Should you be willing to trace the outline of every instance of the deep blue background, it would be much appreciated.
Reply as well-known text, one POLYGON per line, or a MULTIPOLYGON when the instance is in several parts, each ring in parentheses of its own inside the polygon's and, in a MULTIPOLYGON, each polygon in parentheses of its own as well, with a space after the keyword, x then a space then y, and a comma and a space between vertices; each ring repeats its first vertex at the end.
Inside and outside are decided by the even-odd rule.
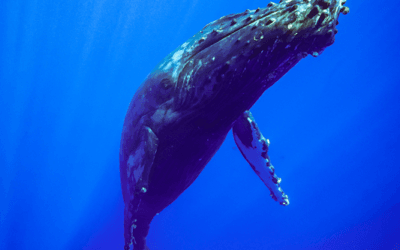
MULTIPOLYGON (((281 207, 269 197, 269 192, 241 156, 230 135, 215 156, 192 186, 153 221, 148 238, 148 245, 153 250, 354 249, 400 249, 400 65, 398 1, 348 0, 351 14, 341 17, 335 44, 317 58, 307 57, 264 94, 252 109, 254 115, 264 135, 271 140, 270 156, 291 203, 288 207, 281 207)), ((224 15, 267 6, 266 1, 198 0, 61 0, 1 1, 0 17, 0 249, 123 249, 123 203, 120 189, 118 159, 120 132, 129 101, 139 85, 158 62, 208 23, 224 15)))

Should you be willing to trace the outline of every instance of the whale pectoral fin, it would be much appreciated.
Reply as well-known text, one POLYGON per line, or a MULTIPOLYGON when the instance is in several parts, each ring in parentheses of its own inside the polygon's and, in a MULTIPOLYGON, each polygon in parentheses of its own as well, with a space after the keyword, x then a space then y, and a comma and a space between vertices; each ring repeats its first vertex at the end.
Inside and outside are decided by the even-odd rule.
POLYGON ((232 129, 235 142, 242 154, 254 171, 260 178, 271 192, 271 197, 276 201, 285 206, 289 204, 288 196, 283 192, 280 186, 281 179, 275 174, 274 167, 270 164, 270 159, 267 153, 269 146, 269 140, 264 138, 259 129, 250 111, 245 111, 235 122, 232 129))
POLYGON ((125 250, 129 249, 133 242, 133 249, 143 250, 147 249, 145 237, 146 238, 149 228, 149 224, 153 215, 151 214, 147 216, 145 209, 141 203, 142 198, 146 193, 149 188, 149 177, 158 147, 158 138, 150 128, 146 126, 143 126, 138 133, 140 140, 136 147, 129 156, 126 164, 127 168, 127 186, 129 194, 129 201, 125 203, 124 220, 125 250))
POLYGON ((150 127, 144 126, 140 131, 139 135, 141 136, 140 142, 136 149, 129 157, 127 163, 128 173, 128 181, 135 187, 134 190, 129 190, 138 193, 146 193, 148 186, 149 176, 154 160, 157 151, 158 143, 158 139, 150 127))

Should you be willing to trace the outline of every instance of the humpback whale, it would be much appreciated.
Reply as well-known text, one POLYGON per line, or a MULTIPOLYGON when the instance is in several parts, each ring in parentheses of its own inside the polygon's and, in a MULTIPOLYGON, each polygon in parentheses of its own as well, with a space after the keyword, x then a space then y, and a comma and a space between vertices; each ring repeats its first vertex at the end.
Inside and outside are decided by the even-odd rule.
POLYGON ((318 56, 329 46, 334 43, 340 13, 347 14, 350 9, 344 5, 347 0, 281 0, 279 4, 271 2, 265 7, 225 16, 208 24, 200 31, 163 59, 147 77, 132 98, 123 125, 120 147, 120 171, 121 185, 124 203, 124 249, 147 250, 146 239, 153 217, 174 201, 187 188, 191 185, 222 144, 229 131, 232 129, 235 141, 242 154, 252 168, 269 189, 272 198, 285 207, 289 202, 288 196, 280 188, 281 179, 277 175, 268 155, 269 141, 262 134, 249 110, 264 92, 307 55, 318 56))

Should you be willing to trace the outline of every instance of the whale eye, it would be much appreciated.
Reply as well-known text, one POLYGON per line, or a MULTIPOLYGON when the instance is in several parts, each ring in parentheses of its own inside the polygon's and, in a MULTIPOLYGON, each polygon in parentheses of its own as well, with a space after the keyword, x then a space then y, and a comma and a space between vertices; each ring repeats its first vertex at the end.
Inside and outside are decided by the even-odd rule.
POLYGON ((159 81, 157 85, 153 87, 154 93, 153 91, 152 97, 155 101, 156 103, 160 104, 165 102, 171 99, 173 95, 173 82, 168 78, 164 78, 160 81, 159 81))
POLYGON ((163 89, 166 90, 170 89, 172 87, 172 83, 171 82, 168 78, 163 78, 165 79, 161 80, 160 84, 163 89))

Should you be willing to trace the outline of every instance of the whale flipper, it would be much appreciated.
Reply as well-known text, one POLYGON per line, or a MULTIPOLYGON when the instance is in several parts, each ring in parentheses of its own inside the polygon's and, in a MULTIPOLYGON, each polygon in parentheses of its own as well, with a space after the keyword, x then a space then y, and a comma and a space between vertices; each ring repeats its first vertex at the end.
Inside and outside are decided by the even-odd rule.
POLYGON ((123 191, 125 204, 126 204, 124 212, 124 230, 125 244, 124 249, 126 250, 130 249, 130 245, 133 244, 133 249, 148 249, 146 245, 146 241, 145 239, 148 233, 150 222, 154 215, 150 213, 148 217, 142 213, 147 209, 143 208, 142 198, 148 190, 148 182, 150 173, 158 147, 158 139, 150 127, 144 126, 138 130, 137 136, 140 138, 136 144, 135 142, 136 147, 132 148, 125 165, 125 171, 121 171, 121 175, 126 174, 126 176, 121 176, 121 180, 126 180, 123 191))
POLYGON ((250 111, 245 111, 235 122, 232 129, 235 141, 240 151, 246 160, 271 192, 271 197, 276 201, 285 206, 289 204, 288 196, 283 192, 280 186, 281 179, 275 174, 274 167, 270 164, 270 159, 267 153, 269 146, 269 140, 264 138, 259 129, 250 111))

